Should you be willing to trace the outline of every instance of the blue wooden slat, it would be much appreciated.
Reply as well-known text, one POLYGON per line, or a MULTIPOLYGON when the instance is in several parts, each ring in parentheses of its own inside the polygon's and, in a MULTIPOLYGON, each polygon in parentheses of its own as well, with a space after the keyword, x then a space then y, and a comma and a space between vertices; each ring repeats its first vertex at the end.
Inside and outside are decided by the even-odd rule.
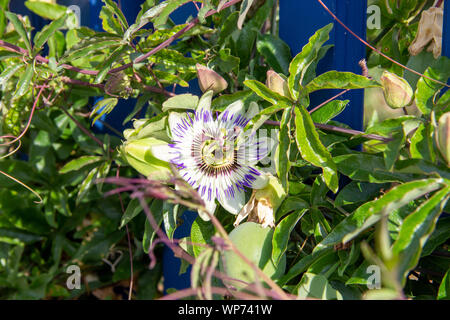
MULTIPOLYGON (((331 22, 334 22, 334 28, 330 35, 330 39, 327 44, 333 44, 334 46, 319 64, 317 70, 318 74, 331 70, 347 71, 362 74, 358 62, 366 56, 366 47, 351 35, 329 15, 321 5, 315 0, 306 1, 290 0, 280 0, 280 36, 291 48, 293 55, 299 53, 312 35, 320 28, 331 22)), ((366 20, 367 0, 329 0, 324 2, 347 26, 362 38, 366 39, 366 20)), ((351 100, 345 111, 335 119, 348 125, 357 130, 363 130, 364 94, 363 90, 353 90, 338 99, 347 100, 351 100)), ((339 90, 324 90, 311 95, 311 107, 316 106, 339 92, 339 90)))
POLYGON ((450 58, 450 1, 446 0, 448 1, 444 1, 444 16, 443 35, 443 43, 442 54, 450 58))

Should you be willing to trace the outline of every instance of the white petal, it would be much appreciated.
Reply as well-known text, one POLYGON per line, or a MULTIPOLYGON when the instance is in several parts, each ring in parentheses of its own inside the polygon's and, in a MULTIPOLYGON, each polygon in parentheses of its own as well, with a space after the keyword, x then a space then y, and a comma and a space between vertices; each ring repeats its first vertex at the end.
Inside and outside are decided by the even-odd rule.
POLYGON ((253 209, 254 208, 256 199, 254 195, 255 195, 255 193, 254 191, 250 199, 241 210, 236 218, 236 219, 233 225, 235 226, 235 227, 239 225, 241 221, 245 219, 253 209))
MULTIPOLYGON (((216 207, 215 199, 211 200, 213 201, 206 201, 204 200, 207 211, 208 209, 209 214, 214 215, 214 214, 216 207)), ((207 212, 206 212, 202 210, 198 210, 198 212, 201 218, 205 221, 210 221, 210 217, 207 212)))
POLYGON ((234 187, 234 197, 227 197, 222 193, 220 198, 218 199, 223 208, 229 212, 235 215, 237 215, 243 207, 245 204, 245 193, 242 191, 238 190, 234 187))
POLYGON ((259 170, 260 175, 254 175, 255 179, 251 184, 253 189, 261 189, 265 187, 268 183, 269 181, 269 177, 265 174, 260 171, 259 170))
POLYGON ((253 101, 252 101, 249 106, 249 108, 245 116, 247 119, 251 119, 259 113, 259 107, 257 103, 253 101))
POLYGON ((211 112, 211 104, 213 95, 213 91, 211 89, 201 96, 197 106, 196 113, 199 113, 207 111, 211 112))
POLYGON ((236 119, 239 115, 243 116, 244 103, 240 100, 238 100, 231 104, 220 114, 218 118, 219 122, 231 122, 236 119), (230 118, 233 117, 233 119, 230 118))
POLYGON ((170 130, 173 138, 173 140, 179 140, 181 137, 186 136, 179 128, 179 125, 182 125, 184 120, 186 120, 187 117, 185 113, 181 114, 176 112, 171 112, 168 119, 169 125, 170 130))
POLYGON ((151 147, 151 152, 154 157, 158 159, 163 161, 170 162, 170 161, 174 155, 174 153, 178 153, 176 151, 167 144, 163 144, 159 145, 156 145, 151 147))
POLYGON ((272 143, 273 143, 271 139, 267 137, 259 138, 255 141, 250 140, 245 149, 245 159, 249 165, 254 165, 258 162, 267 157, 270 152, 272 148, 272 143))

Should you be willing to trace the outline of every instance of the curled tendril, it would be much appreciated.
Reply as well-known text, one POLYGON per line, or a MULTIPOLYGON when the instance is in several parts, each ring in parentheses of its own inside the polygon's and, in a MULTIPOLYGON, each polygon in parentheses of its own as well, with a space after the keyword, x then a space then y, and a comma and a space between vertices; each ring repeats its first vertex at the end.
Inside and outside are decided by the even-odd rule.
POLYGON ((35 196, 39 198, 39 201, 34 201, 34 203, 39 204, 43 203, 43 200, 41 196, 34 190, 30 187, 26 185, 26 184, 15 178, 4 172, 0 170, 0 173, 4 175, 8 178, 23 186, 24 187, 34 194, 35 196))
MULTIPOLYGON (((0 157, 0 160, 8 157, 12 155, 18 151, 20 149, 21 145, 21 140, 18 140, 18 144, 16 148, 7 154, 0 157)), ((13 136, 5 135, 6 136, 1 136, 0 139, 14 139, 17 137, 13 136)))
MULTIPOLYGON (((13 140, 0 144, 0 147, 9 146, 17 142, 18 142, 18 146, 13 150, 6 155, 0 157, 2 159, 11 156, 19 150, 21 146, 21 139, 25 134, 28 130, 30 125, 37 105, 41 95, 44 89, 44 85, 40 90, 34 102, 27 124, 25 128, 20 135, 16 137, 9 135, 0 136, 0 140, 9 139, 13 140)), ((21 181, 6 173, 0 170, 0 173, 29 190, 31 192, 37 197, 39 198, 39 201, 33 201, 37 204, 43 203, 43 199, 37 192, 27 185, 21 181)))

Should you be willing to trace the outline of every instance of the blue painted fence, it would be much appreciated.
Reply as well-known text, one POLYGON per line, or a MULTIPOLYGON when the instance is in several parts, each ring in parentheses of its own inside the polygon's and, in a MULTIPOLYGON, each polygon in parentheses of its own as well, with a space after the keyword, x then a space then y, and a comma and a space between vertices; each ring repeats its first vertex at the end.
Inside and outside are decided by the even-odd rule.
MULTIPOLYGON (((332 18, 317 1, 280 0, 280 36, 290 47, 293 55, 297 54, 316 30, 331 22, 335 22, 332 18)), ((329 70, 348 71, 356 73, 362 73, 358 63, 365 56, 366 48, 340 25, 335 23, 335 27, 330 36, 329 44, 335 45, 319 64, 317 70, 319 74, 329 70)), ((366 38, 366 18, 367 0, 325 0, 324 3, 351 29, 362 38, 366 38)), ((357 130, 363 130, 364 95, 363 90, 353 90, 343 96, 342 99, 349 99, 350 103, 344 112, 335 119, 347 124, 357 130)), ((163 256, 165 288, 171 288, 182 289, 190 286, 189 271, 182 276, 178 275, 181 260, 175 258, 169 249, 165 248, 163 256)), ((81 24, 96 30, 101 30, 101 23, 99 19, 99 14, 102 4, 101 0, 59 0, 58 3, 68 6, 75 5, 80 6, 81 18, 81 24)), ((122 121, 134 107, 135 99, 122 100, 112 113, 102 119, 118 130, 123 130, 122 121)), ((29 12, 23 4, 24 1, 14 0, 11 4, 11 10, 20 13, 30 15, 33 26, 40 30, 45 24, 45 20, 29 12)), ((445 1, 444 39, 443 48, 443 54, 450 57, 450 1, 445 1)), ((176 24, 184 23, 190 15, 195 15, 197 11, 192 3, 182 7, 170 16, 176 24)), ((131 24, 137 15, 144 0, 126 1, 122 8, 127 19, 131 24)), ((181 238, 189 235, 191 226, 196 217, 196 213, 188 212, 183 215, 184 224, 175 231, 175 238, 181 238)), ((311 98, 311 106, 317 105, 336 94, 337 90, 328 90, 315 93, 311 98)), ((201 94, 196 81, 191 81, 189 89, 177 88, 176 93, 190 92, 194 94, 201 94)), ((110 132, 100 124, 95 129, 101 132, 110 132)))

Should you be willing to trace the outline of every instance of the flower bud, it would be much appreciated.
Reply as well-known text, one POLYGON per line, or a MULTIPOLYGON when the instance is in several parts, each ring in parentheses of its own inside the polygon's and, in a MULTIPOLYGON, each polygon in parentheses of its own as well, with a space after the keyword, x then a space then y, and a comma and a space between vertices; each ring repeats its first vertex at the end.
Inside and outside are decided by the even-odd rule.
POLYGON ((259 223, 264 227, 275 227, 275 219, 274 214, 278 209, 286 197, 286 193, 281 184, 278 178, 270 175, 268 184, 262 189, 254 190, 249 202, 243 207, 235 221, 234 225, 237 226, 244 218, 248 216, 247 221, 259 223))
POLYGON ((154 156, 151 151, 154 146, 165 144, 165 142, 151 137, 147 138, 139 139, 125 142, 121 150, 123 158, 134 168, 140 173, 153 180, 164 180, 170 178, 171 169, 169 163, 160 160, 155 157, 154 156))
POLYGON ((438 123, 437 132, 436 139, 437 137, 437 145, 442 155, 445 159, 446 160, 448 165, 450 165, 450 112, 447 112, 441 116, 438 123))
POLYGON ((154 138, 168 142, 170 140, 166 131, 167 121, 167 115, 158 120, 150 119, 141 119, 133 121, 133 125, 134 129, 126 129, 122 132, 126 140, 130 140, 146 138, 150 137, 154 138))
POLYGON ((131 92, 130 84, 131 82, 129 77, 123 72, 119 72, 115 73, 112 73, 107 80, 105 86, 105 92, 111 95, 117 95, 125 97, 129 96, 131 92))
POLYGON ((267 73, 266 82, 266 86, 271 90, 283 96, 288 97, 290 96, 287 81, 279 75, 279 74, 272 70, 268 70, 267 73))
POLYGON ((204 66, 197 64, 196 66, 197 70, 198 82, 201 90, 204 92, 211 90, 216 94, 224 90, 228 87, 228 83, 224 78, 214 71, 204 66))
POLYGON ((395 109, 399 108, 403 108, 407 106, 412 102, 413 92, 412 88, 406 80, 394 74, 387 71, 384 71, 382 76, 380 80, 382 84, 384 95, 386 102, 390 107, 395 109))

